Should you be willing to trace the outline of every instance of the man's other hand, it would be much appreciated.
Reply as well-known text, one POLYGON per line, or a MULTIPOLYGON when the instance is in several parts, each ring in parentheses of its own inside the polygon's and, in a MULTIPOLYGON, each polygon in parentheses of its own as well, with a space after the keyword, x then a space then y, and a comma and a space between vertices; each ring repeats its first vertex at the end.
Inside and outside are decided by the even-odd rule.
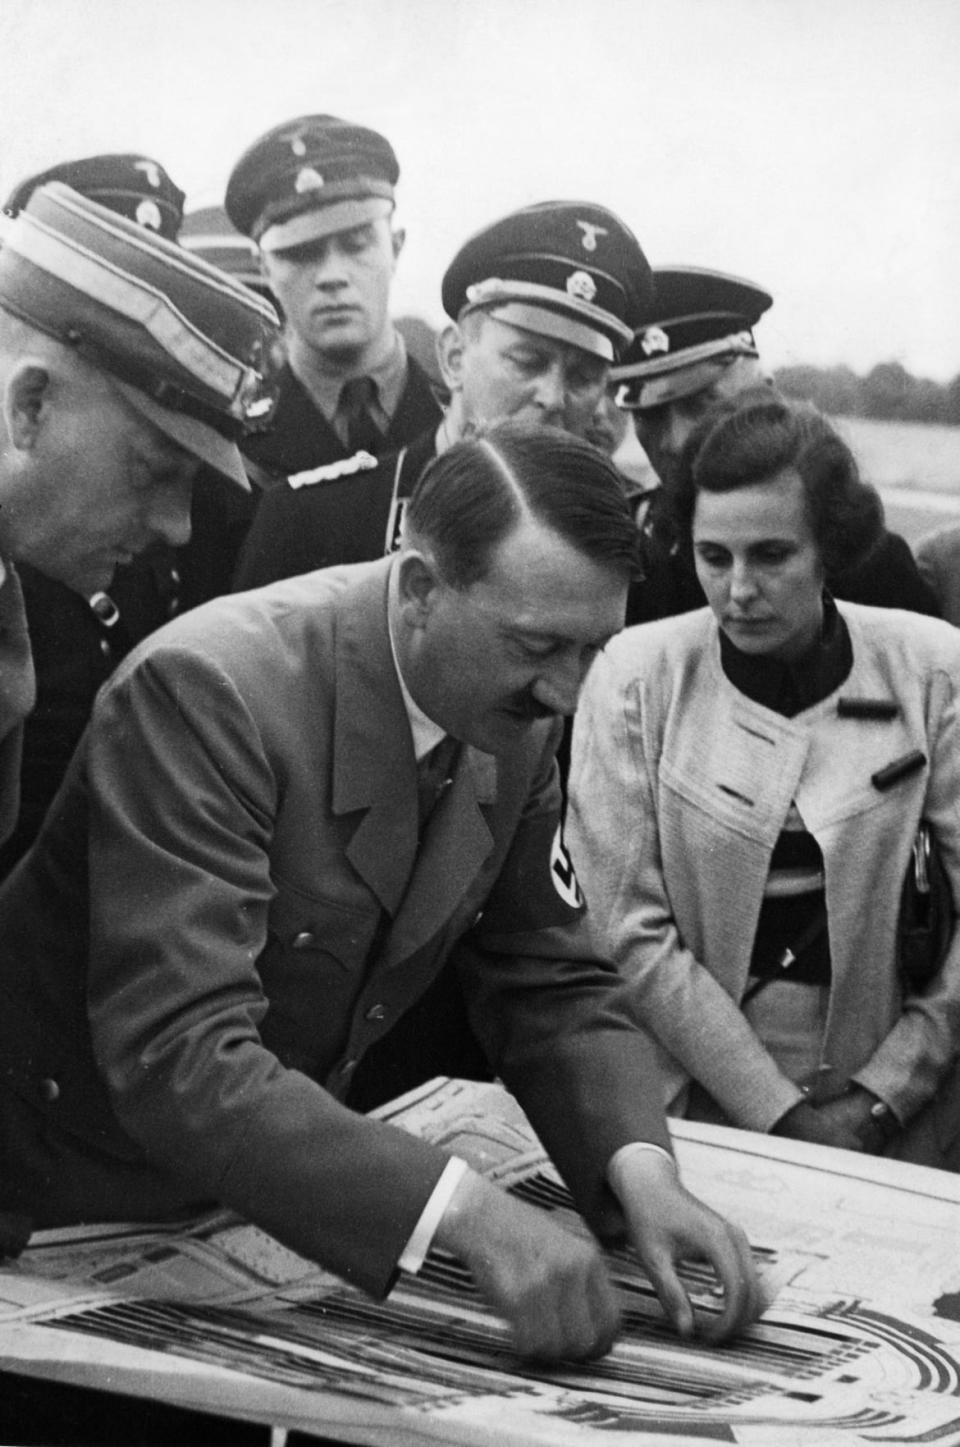
POLYGON ((667 1317, 681 1336, 701 1335, 715 1344, 727 1340, 753 1322, 768 1305, 745 1233, 699 1201, 681 1185, 674 1162, 658 1150, 627 1150, 616 1159, 610 1181, 626 1215, 630 1239, 654 1287, 667 1317), (693 1306, 679 1278, 677 1266, 682 1257, 710 1262, 717 1276, 723 1304, 718 1315, 701 1313, 696 1319, 693 1306))
POLYGON ((609 1350, 619 1330, 620 1314, 613 1286, 599 1248, 592 1242, 557 1226, 543 1212, 516 1200, 471 1171, 463 1178, 450 1202, 435 1235, 435 1244, 453 1253, 468 1266, 483 1298, 509 1325, 516 1350, 525 1357, 542 1360, 585 1359, 601 1356, 609 1350))

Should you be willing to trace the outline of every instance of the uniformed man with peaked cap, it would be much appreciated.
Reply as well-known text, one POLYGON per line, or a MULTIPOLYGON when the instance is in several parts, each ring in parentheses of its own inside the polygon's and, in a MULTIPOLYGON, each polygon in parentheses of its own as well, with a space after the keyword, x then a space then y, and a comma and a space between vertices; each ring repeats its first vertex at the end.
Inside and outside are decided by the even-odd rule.
POLYGON ((389 141, 373 129, 328 114, 311 114, 277 125, 253 142, 233 168, 226 188, 225 209, 230 224, 257 247, 264 281, 283 318, 285 361, 279 375, 279 401, 270 431, 247 443, 244 449, 254 489, 244 501, 210 489, 195 505, 193 540, 180 559, 187 604, 228 591, 241 544, 259 504, 262 493, 291 474, 335 462, 362 449, 375 456, 401 448, 440 420, 440 408, 431 380, 408 352, 389 310, 392 281, 405 238, 393 221, 399 164, 389 141))
POLYGON ((649 324, 639 329, 611 376, 620 386, 617 404, 633 413, 638 438, 660 478, 668 473, 696 420, 717 400, 766 381, 753 330, 773 301, 769 293, 754 283, 732 275, 695 267, 666 267, 654 269, 655 315, 649 324))
POLYGON ((547 201, 519 209, 478 232, 463 245, 447 268, 441 288, 444 310, 457 322, 476 311, 537 335, 556 338, 610 363, 631 339, 638 323, 650 309, 653 300, 650 268, 633 233, 615 213, 588 201, 547 201))
MULTIPOLYGON (((700 607, 705 600, 691 563, 680 548, 670 519, 669 488, 682 448, 697 422, 710 408, 749 389, 771 385, 771 377, 762 363, 754 329, 774 302, 769 292, 748 279, 699 267, 670 266, 654 268, 655 307, 610 375, 617 387, 617 404, 632 413, 638 438, 663 486, 646 504, 640 519, 644 536, 644 580, 632 586, 628 608, 628 623, 647 621, 700 607)), ((935 598, 921 578, 906 541, 887 531, 877 552, 857 570, 828 580, 835 594, 846 600, 937 613, 935 598)))
POLYGON ((172 241, 176 241, 182 218, 185 194, 173 181, 162 165, 152 158, 136 153, 105 153, 60 163, 25 178, 15 187, 4 204, 3 211, 8 218, 15 218, 38 187, 53 181, 62 182, 101 205, 172 241))
MULTIPOLYGON (((18 569, 25 605, 36 680, 36 705, 24 728, 19 815, 15 831, 0 848, 0 875, 6 874, 32 842, 86 724, 98 688, 133 645, 180 610, 181 590, 176 549, 159 543, 117 571, 108 591, 99 590, 89 598, 24 562, 18 569)), ((170 241, 177 241, 185 195, 158 161, 138 153, 108 153, 63 162, 20 180, 2 207, 5 225, 17 217, 38 187, 57 180, 170 241)))
POLYGON ((404 501, 423 468, 432 457, 472 431, 508 417, 560 427, 576 436, 589 437, 612 363, 651 311, 653 296, 650 267, 632 230, 616 214, 592 202, 555 200, 524 207, 488 225, 467 240, 451 261, 442 281, 441 298, 450 321, 438 339, 438 356, 450 399, 443 420, 400 453, 378 458, 363 452, 340 464, 300 472, 266 495, 242 552, 236 586, 249 587, 326 564, 371 558, 395 547, 404 501))
POLYGON ((237 442, 252 428, 267 422, 274 398, 264 363, 278 324, 271 307, 223 275, 146 229, 55 181, 36 189, 6 234, 0 256, 0 389, 4 403, 0 452, 0 613, 3 617, 3 790, 0 802, 0 836, 6 836, 16 816, 20 726, 33 701, 33 669, 16 563, 25 562, 88 596, 109 585, 115 569, 156 542, 184 543, 189 535, 189 499, 195 475, 210 468, 241 489, 248 485, 237 442))
POLYGON ((427 377, 408 354, 389 314, 390 288, 405 234, 392 223, 400 164, 389 141, 373 129, 328 114, 302 116, 274 127, 254 142, 235 164, 226 188, 225 209, 234 226, 258 244, 265 279, 284 316, 288 365, 280 380, 280 401, 272 432, 247 450, 260 465, 282 475, 333 461, 363 446, 374 454, 403 444, 438 419, 439 409, 427 377))

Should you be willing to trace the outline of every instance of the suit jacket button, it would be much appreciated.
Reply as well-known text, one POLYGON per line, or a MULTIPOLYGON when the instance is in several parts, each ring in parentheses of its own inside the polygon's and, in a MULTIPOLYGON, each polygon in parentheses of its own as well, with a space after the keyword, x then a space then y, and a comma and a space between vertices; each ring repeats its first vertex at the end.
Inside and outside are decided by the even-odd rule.
POLYGON ((295 950, 303 950, 313 947, 316 941, 314 933, 310 931, 301 931, 293 938, 291 947, 295 950))
POLYGON ((60 1095, 60 1088, 56 1080, 49 1078, 44 1078, 40 1084, 40 1093, 41 1097, 45 1102, 50 1103, 57 1101, 60 1095))
POLYGON ((378 1021, 383 1020, 386 1016, 386 1007, 382 1004, 378 1003, 371 1006, 366 1012, 365 1018, 370 1021, 378 1021))

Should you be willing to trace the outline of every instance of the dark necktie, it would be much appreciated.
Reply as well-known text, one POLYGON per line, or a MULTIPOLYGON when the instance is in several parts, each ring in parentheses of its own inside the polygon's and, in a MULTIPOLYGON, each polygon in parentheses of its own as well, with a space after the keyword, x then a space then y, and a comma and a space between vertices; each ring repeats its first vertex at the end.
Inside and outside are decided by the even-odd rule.
POLYGON ((459 747, 458 741, 450 736, 446 736, 417 763, 418 809, 419 827, 422 831, 432 811, 450 780, 459 747))
POLYGON ((338 415, 346 427, 346 444, 351 454, 362 450, 376 454, 382 448, 383 436, 375 421, 371 410, 376 398, 376 387, 371 377, 359 377, 346 382, 342 387, 338 407, 338 415))

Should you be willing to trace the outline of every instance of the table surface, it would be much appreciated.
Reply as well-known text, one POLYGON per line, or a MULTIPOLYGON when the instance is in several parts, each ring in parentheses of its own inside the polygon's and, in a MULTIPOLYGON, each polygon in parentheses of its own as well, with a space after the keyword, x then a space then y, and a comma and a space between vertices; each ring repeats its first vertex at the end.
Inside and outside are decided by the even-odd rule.
MULTIPOLYGON (((720 1440, 773 1447, 935 1440, 945 1447, 960 1441, 960 1178, 893 1162, 707 1125, 672 1123, 683 1180, 697 1195, 746 1227, 759 1264, 779 1292, 766 1318, 738 1341, 718 1350, 681 1342, 666 1329, 643 1275, 619 1252, 610 1261, 627 1307, 625 1336, 601 1363, 533 1373, 510 1355, 501 1325, 478 1302, 457 1263, 432 1256, 421 1279, 404 1279, 386 1303, 372 1302, 301 1261, 262 1233, 224 1217, 190 1230, 123 1228, 40 1234, 17 1264, 0 1272, 0 1367, 21 1377, 116 1391, 251 1424, 268 1424, 349 1442, 379 1444, 443 1443, 650 1447, 720 1440)), ((493 1177, 562 1216, 566 1197, 515 1106, 498 1087, 442 1081, 406 1099, 397 1122, 473 1159, 493 1177)), ((710 1310, 712 1280, 694 1265, 687 1281, 702 1309, 710 1310)))

